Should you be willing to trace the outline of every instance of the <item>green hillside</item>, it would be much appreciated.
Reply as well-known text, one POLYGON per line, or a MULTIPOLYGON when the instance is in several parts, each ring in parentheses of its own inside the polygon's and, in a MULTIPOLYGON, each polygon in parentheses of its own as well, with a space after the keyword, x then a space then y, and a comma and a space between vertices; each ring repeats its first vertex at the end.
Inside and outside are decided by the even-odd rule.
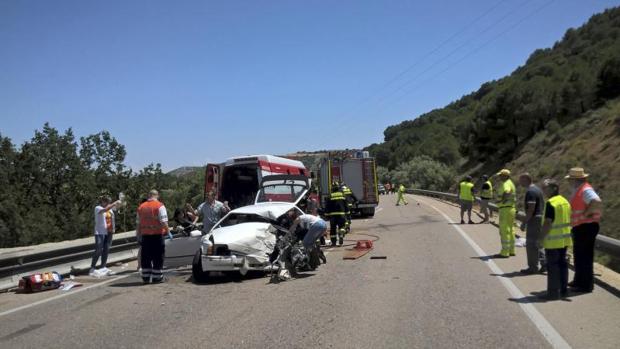
MULTIPOLYGON (((620 164, 620 58, 620 8, 616 7, 594 16, 580 28, 567 30, 563 38, 551 48, 535 50, 525 64, 506 77, 483 84, 480 88, 443 108, 434 110, 419 117, 387 128, 384 133, 385 142, 367 147, 382 167, 383 177, 393 179, 408 166, 420 159, 430 159, 444 164, 454 171, 452 186, 460 176, 471 174, 477 177, 484 173, 492 174, 502 167, 511 168, 514 173, 529 171, 539 180, 549 177, 561 179, 570 167, 582 166, 592 173, 591 182, 599 189, 605 203, 604 234, 620 238, 620 229, 616 228, 620 222, 620 164)), ((447 170, 435 175, 444 183, 447 170)), ((422 187, 421 183, 412 179, 410 184, 422 187)), ((438 189, 443 186, 430 182, 438 189)))
POLYGON ((606 101, 620 94, 620 8, 614 8, 593 16, 583 27, 568 30, 562 39, 551 48, 535 50, 524 65, 518 68, 510 75, 499 80, 485 83, 476 91, 467 95, 443 108, 434 110, 419 117, 387 128, 384 132, 384 143, 368 146, 380 165, 391 169, 418 156, 425 155, 449 165, 468 168, 476 167, 480 163, 492 162, 498 165, 510 161, 515 153, 537 133, 549 129, 556 129, 582 117, 588 111, 596 108, 606 101))

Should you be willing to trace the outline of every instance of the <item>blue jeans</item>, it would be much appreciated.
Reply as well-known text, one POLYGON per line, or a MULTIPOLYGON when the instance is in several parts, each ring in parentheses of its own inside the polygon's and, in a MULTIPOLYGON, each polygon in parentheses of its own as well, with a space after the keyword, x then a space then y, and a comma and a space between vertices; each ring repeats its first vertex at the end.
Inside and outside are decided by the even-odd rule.
POLYGON ((112 238, 112 234, 108 234, 104 235, 95 235, 95 250, 92 258, 91 265, 91 269, 94 269, 100 256, 101 258, 101 266, 106 267, 108 256, 109 251, 111 246, 112 238))
POLYGON ((309 250, 313 249, 315 244, 316 240, 320 238, 327 228, 325 221, 319 220, 310 226, 306 235, 303 240, 303 244, 306 249, 309 250))

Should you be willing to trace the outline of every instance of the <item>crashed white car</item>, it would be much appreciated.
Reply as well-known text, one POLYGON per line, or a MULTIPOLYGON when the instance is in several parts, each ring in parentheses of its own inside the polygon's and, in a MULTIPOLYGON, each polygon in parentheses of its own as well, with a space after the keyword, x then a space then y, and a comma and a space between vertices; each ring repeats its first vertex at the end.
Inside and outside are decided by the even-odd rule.
POLYGON ((277 230, 275 226, 287 228, 291 224, 287 220, 287 212, 292 209, 298 210, 300 214, 304 213, 299 206, 303 204, 308 195, 309 181, 305 176, 282 175, 266 176, 263 180, 254 205, 242 207, 231 211, 218 222, 209 233, 203 236, 198 232, 192 232, 189 237, 181 237, 166 241, 166 251, 165 266, 169 268, 192 264, 192 273, 195 281, 205 281, 208 277, 210 272, 239 273, 244 276, 250 270, 264 271, 270 265, 269 256, 274 250, 276 239, 275 234, 277 230))

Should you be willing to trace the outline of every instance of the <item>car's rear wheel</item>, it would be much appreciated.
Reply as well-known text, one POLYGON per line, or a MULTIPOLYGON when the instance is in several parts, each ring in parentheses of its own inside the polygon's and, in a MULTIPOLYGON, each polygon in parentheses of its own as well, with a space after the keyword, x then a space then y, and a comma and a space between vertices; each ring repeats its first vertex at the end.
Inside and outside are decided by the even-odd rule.
POLYGON ((192 276, 194 281, 198 283, 202 283, 207 282, 207 281, 209 277, 209 273, 207 270, 206 272, 202 270, 201 250, 199 249, 194 257, 194 259, 192 265, 192 276))

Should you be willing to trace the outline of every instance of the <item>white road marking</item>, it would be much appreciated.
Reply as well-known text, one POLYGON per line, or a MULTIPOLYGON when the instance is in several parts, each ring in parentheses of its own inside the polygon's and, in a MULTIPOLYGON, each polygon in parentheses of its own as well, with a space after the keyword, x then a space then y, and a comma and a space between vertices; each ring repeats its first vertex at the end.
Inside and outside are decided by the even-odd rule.
POLYGON ((73 290, 45 299, 2 312, 0 312, 0 317, 14 313, 23 310, 46 303, 55 300, 68 296, 73 295, 97 287, 116 281, 126 278, 135 274, 133 273, 125 275, 119 276, 105 281, 94 284, 81 288, 74 288, 73 290))
MULTIPOLYGON (((548 342, 555 348, 572 348, 564 339, 545 318, 532 304, 526 303, 518 303, 521 308, 538 329, 548 342)), ((526 297, 509 278, 500 277, 504 273, 493 260, 487 259, 485 262, 494 274, 498 275, 497 277, 513 298, 521 298, 526 297)), ((439 209, 429 203, 424 202, 443 216, 460 234, 465 240, 475 251, 480 257, 487 256, 486 252, 480 248, 476 242, 468 236, 466 232, 452 221, 449 216, 439 209)))

